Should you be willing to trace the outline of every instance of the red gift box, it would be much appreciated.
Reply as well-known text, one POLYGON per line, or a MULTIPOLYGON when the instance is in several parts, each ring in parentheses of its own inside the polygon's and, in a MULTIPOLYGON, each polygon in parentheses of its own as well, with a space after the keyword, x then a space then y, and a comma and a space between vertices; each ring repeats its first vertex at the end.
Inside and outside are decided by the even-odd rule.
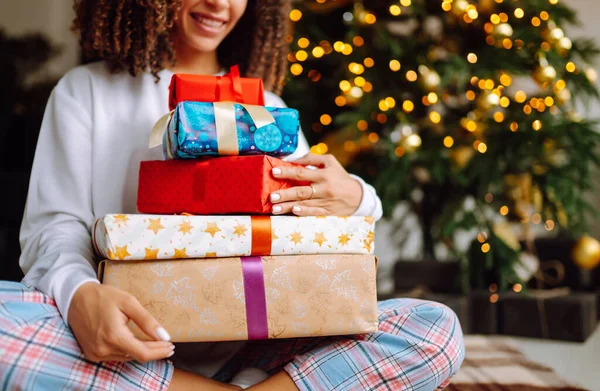
POLYGON ((297 166, 279 159, 263 155, 257 156, 236 156, 197 160, 150 161, 142 162, 140 168, 137 206, 140 213, 153 214, 177 214, 181 213, 200 214, 270 214, 272 207, 269 197, 272 192, 306 184, 288 180, 277 180, 271 174, 272 167, 297 166))
POLYGON ((241 103, 264 106, 264 89, 262 80, 257 78, 241 78, 239 72, 239 68, 235 66, 231 68, 230 73, 223 76, 211 76, 188 74, 174 74, 171 79, 169 105, 171 111, 182 101, 211 102, 231 101, 241 103))

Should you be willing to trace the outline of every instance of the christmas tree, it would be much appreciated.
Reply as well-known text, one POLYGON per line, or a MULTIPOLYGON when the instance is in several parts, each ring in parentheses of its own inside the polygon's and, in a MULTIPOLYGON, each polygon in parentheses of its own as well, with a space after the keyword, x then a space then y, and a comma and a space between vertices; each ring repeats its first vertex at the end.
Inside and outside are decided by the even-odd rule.
POLYGON ((574 107, 600 97, 594 83, 598 76, 590 65, 599 52, 591 40, 566 38, 563 27, 577 23, 575 12, 556 0, 445 0, 441 1, 409 0, 309 0, 296 3, 290 15, 295 30, 288 38, 292 50, 289 56, 290 74, 284 96, 290 106, 300 109, 303 125, 316 153, 334 153, 351 171, 359 173, 375 185, 389 216, 400 202, 409 203, 420 218, 424 258, 436 258, 435 247, 441 243, 464 265, 463 289, 481 289, 496 283, 500 290, 521 288, 522 282, 515 271, 522 249, 511 223, 517 223, 528 250, 533 252, 532 239, 536 230, 577 235, 587 232, 586 220, 595 213, 583 196, 594 184, 590 169, 600 163, 600 135, 595 131, 596 123, 577 114, 574 107), (460 230, 475 232, 469 248, 457 246, 453 236, 460 230))

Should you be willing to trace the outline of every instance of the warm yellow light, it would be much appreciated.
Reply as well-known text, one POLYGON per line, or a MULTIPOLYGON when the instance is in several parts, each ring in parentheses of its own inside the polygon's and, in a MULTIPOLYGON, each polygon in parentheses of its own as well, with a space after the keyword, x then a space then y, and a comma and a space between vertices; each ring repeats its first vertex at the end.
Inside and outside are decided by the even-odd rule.
POLYGON ((365 17, 364 19, 365 23, 370 24, 374 24, 376 21, 376 16, 374 14, 370 13, 368 13, 365 17))
POLYGON ((520 293, 522 290, 522 285, 517 283, 513 285, 513 291, 517 293, 520 293))
POLYGON ((488 253, 489 252, 491 247, 489 243, 483 243, 481 247, 481 251, 484 253, 488 253))
POLYGON ((502 44, 505 49, 507 49, 507 50, 512 48, 513 44, 512 40, 508 38, 504 38, 506 39, 503 39, 502 44))
POLYGON ((443 2, 442 5, 442 9, 447 12, 451 10, 452 8, 452 7, 451 3, 447 2, 443 2))
POLYGON ((413 102, 409 100, 405 100, 402 105, 403 110, 406 112, 412 112, 414 109, 414 104, 413 102))
POLYGON ((409 82, 413 82, 417 80, 417 74, 415 71, 411 70, 406 73, 406 78, 409 82))
POLYGON ((522 90, 520 90, 516 92, 515 96, 515 100, 519 103, 524 103, 527 98, 527 97, 526 93, 522 90))
POLYGON ((315 58, 321 58, 325 53, 325 49, 320 46, 316 46, 318 47, 313 48, 312 53, 315 58))
POLYGON ((547 52, 551 50, 551 47, 549 43, 547 42, 542 42, 542 45, 541 43, 540 47, 543 51, 547 52))
POLYGON ((496 112, 493 114, 493 118, 496 122, 500 123, 504 121, 504 114, 501 112, 496 112))
POLYGON ((555 85, 556 91, 559 91, 565 88, 566 88, 566 82, 563 80, 561 79, 557 81, 555 85))
POLYGON ((468 100, 473 101, 476 97, 476 95, 474 91, 470 90, 466 92, 466 96, 468 100))
POLYGON ((504 96, 500 98, 500 106, 504 108, 507 108, 510 104, 510 99, 508 97, 504 96))
POLYGON ((400 0, 400 4, 405 7, 409 7, 411 4, 411 0, 400 0))
POLYGON ((547 220, 545 224, 545 229, 548 231, 550 231, 554 229, 555 225, 554 221, 552 220, 547 220))
POLYGON ((406 139, 406 144, 411 147, 413 148, 417 148, 421 146, 422 142, 422 141, 419 135, 415 134, 410 134, 406 139))
POLYGON ((572 62, 568 62, 565 67, 566 70, 571 73, 575 71, 576 69, 576 67, 574 63, 572 62))
POLYGON ((471 5, 472 8, 469 8, 467 12, 468 17, 473 20, 478 18, 478 12, 475 8, 475 7, 471 5))
POLYGON ((506 23, 508 20, 508 16, 507 14, 503 12, 504 13, 500 13, 499 16, 501 22, 506 23))
POLYGON ((546 11, 542 11, 540 14, 540 18, 545 21, 549 19, 549 13, 546 11))
POLYGON ((507 74, 502 74, 500 77, 500 83, 505 86, 507 87, 511 85, 512 83, 512 78, 507 74))
POLYGON ((364 92, 368 92, 372 91, 373 87, 371 83, 369 82, 365 82, 365 84, 362 88, 364 92))
POLYGON ((298 46, 301 48, 307 48, 309 46, 310 42, 308 39, 303 37, 298 40, 298 46))
POLYGON ((348 140, 344 142, 343 147, 346 152, 351 152, 355 150, 356 146, 354 142, 349 140, 348 140))
POLYGON ((554 99, 551 97, 549 96, 544 99, 544 101, 545 105, 549 107, 553 106, 554 104, 554 99))
POLYGON ((328 146, 324 143, 320 143, 312 147, 311 150, 311 152, 318 154, 326 154, 328 151, 328 146), (314 152, 312 151, 313 149, 314 147, 314 152))
POLYGON ((361 131, 366 131, 368 128, 368 122, 365 120, 359 120, 357 123, 357 128, 361 131))
POLYGON ((376 143, 379 139, 379 135, 377 133, 371 132, 368 136, 368 140, 372 143, 376 143))
POLYGON ((533 17, 531 20, 532 25, 535 27, 539 27, 541 23, 541 20, 537 17, 533 17))
POLYGON ((476 129, 477 131, 477 124, 476 122, 472 120, 468 120, 466 123, 466 129, 470 132, 474 132, 476 129))
POLYGON ((434 111, 432 111, 429 115, 429 117, 432 123, 437 124, 441 121, 441 116, 438 112, 434 111))
POLYGON ((477 235, 477 239, 479 243, 485 243, 488 237, 487 233, 486 232, 482 232, 477 235))
POLYGON ((487 145, 484 143, 482 142, 478 144, 477 149, 479 152, 483 154, 486 153, 487 149, 487 145))
POLYGON ((384 100, 386 104, 389 108, 394 108, 396 104, 396 102, 394 98, 392 97, 388 97, 384 100))
POLYGON ((290 68, 290 72, 294 75, 297 76, 303 73, 303 68, 301 64, 295 63, 296 64, 292 64, 290 68))
POLYGON ((353 51, 353 47, 349 44, 345 44, 343 48, 342 49, 342 54, 346 55, 350 55, 353 51))
POLYGON ((362 76, 359 76, 354 79, 354 84, 359 87, 363 87, 365 85, 366 81, 362 76))
POLYGON ((499 211, 502 216, 504 216, 508 215, 509 211, 509 208, 506 206, 502 206, 499 211))
POLYGON ((332 117, 328 114, 324 114, 320 116, 320 120, 321 124, 325 126, 330 125, 332 121, 332 117))
POLYGON ((469 53, 467 56, 467 59, 469 63, 474 64, 477 62, 477 55, 473 53, 469 53))
POLYGON ((517 132, 519 125, 518 127, 518 123, 513 121, 514 122, 511 122, 510 126, 510 130, 513 132, 517 132))
POLYGON ((492 14, 490 18, 490 21, 494 24, 498 24, 500 23, 500 19, 499 15, 495 14, 492 14))
POLYGON ((384 111, 390 110, 389 109, 389 107, 385 101, 386 100, 381 100, 379 103, 378 108, 379 106, 379 110, 384 111))
POLYGON ((340 91, 341 90, 345 92, 348 92, 352 87, 351 83, 350 82, 346 80, 342 80, 339 84, 340 91))
POLYGON ((298 50, 300 51, 296 52, 296 59, 301 62, 306 60, 308 58, 308 54, 307 52, 303 50, 298 50))
POLYGON ((532 127, 535 131, 539 131, 542 127, 542 122, 540 120, 536 120, 532 122, 532 127))
POLYGON ((434 104, 438 102, 438 95, 434 92, 430 92, 427 96, 427 100, 432 104, 434 104))
POLYGON ((351 62, 348 67, 349 71, 355 74, 359 75, 363 73, 364 71, 364 66, 361 64, 355 62, 351 62))
POLYGON ((395 149, 395 155, 398 157, 402 157, 405 153, 405 151, 403 147, 399 146, 395 149))
POLYGON ((373 59, 369 57, 366 57, 363 62, 366 67, 369 68, 373 67, 374 65, 375 64, 373 59))
POLYGON ((531 114, 532 110, 532 107, 530 105, 526 104, 523 108, 524 113, 528 115, 531 114))
POLYGON ((291 20, 295 22, 299 21, 302 17, 302 13, 301 11, 297 9, 294 9, 290 12, 289 16, 291 20))
POLYGON ((401 65, 399 61, 397 60, 392 60, 389 62, 389 66, 392 71, 396 72, 400 70, 401 69, 401 65))
POLYGON ((494 88, 495 84, 493 80, 489 79, 485 81, 485 88, 489 90, 492 90, 494 88))
POLYGON ((343 96, 337 96, 335 99, 335 103, 338 107, 342 107, 346 105, 347 101, 345 97, 343 96))
POLYGON ((524 12, 522 8, 516 8, 514 12, 515 17, 521 19, 519 18, 523 18, 524 14, 524 12))
POLYGON ((333 46, 334 50, 338 52, 341 52, 343 49, 345 45, 344 43, 340 41, 336 41, 333 46))
POLYGON ((558 0, 549 0, 549 3, 553 5, 557 4, 558 2, 558 0))
POLYGON ((395 16, 399 16, 401 13, 401 8, 397 5, 392 5, 389 7, 389 11, 391 15, 395 16))
POLYGON ((540 224, 542 219, 540 214, 538 213, 537 213, 532 216, 531 220, 533 224, 540 224))
POLYGON ((454 145, 454 141, 452 137, 450 136, 446 136, 443 141, 443 143, 446 148, 450 148, 454 145))

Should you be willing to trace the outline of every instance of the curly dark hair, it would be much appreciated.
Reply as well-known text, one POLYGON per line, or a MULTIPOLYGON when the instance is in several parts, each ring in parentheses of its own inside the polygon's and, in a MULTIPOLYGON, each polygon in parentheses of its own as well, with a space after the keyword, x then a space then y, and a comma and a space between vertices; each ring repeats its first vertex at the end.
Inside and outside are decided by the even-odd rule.
MULTIPOLYGON (((133 76, 148 71, 158 78, 157 73, 166 67, 174 65, 176 61, 171 32, 181 7, 181 0, 75 0, 73 6, 76 15, 72 27, 73 31, 79 32, 83 61, 104 60, 113 72, 127 71, 133 76)), ((291 0, 248 0, 247 9, 232 32, 228 35, 218 48, 218 58, 221 66, 227 68, 238 63, 243 76, 262 78, 266 89, 279 94, 283 86, 283 80, 287 71, 286 58, 289 50, 286 40, 289 28, 288 17, 291 6, 291 0)))

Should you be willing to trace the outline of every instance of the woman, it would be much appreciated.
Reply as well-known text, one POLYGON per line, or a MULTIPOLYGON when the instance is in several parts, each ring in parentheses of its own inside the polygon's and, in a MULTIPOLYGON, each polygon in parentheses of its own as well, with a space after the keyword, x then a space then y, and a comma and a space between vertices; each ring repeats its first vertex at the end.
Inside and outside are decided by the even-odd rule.
MULTIPOLYGON (((101 60, 72 70, 57 84, 48 102, 38 142, 21 234, 22 255, 19 263, 26 274, 22 284, 0 283, 0 389, 104 389, 235 390, 250 387, 254 390, 296 390, 431 389, 444 386, 462 363, 463 351, 461 329, 452 311, 442 305, 413 300, 396 300, 379 303, 380 331, 374 334, 349 337, 243 343, 179 344, 176 356, 168 334, 132 295, 98 283, 90 234, 94 220, 108 213, 136 213, 137 175, 140 161, 161 159, 160 152, 146 148, 152 124, 167 111, 168 82, 173 73, 217 74, 237 63, 245 75, 264 79, 267 106, 283 106, 278 96, 286 70, 286 31, 289 0, 76 0, 74 29, 80 33, 84 56, 101 60), (136 339, 125 325, 131 318, 153 341, 145 342, 136 339)), ((346 172, 334 157, 309 155, 306 140, 302 137, 297 153, 289 159, 319 168, 274 171, 275 177, 300 179, 312 182, 312 187, 300 187, 271 194, 274 214, 319 215, 370 215, 381 218, 381 204, 372 187, 346 172)))

